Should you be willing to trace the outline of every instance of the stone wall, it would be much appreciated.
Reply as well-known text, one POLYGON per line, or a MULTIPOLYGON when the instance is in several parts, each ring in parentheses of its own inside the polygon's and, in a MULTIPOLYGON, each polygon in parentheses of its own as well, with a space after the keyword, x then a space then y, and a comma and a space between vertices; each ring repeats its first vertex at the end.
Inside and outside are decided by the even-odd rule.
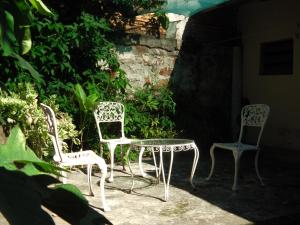
MULTIPOLYGON (((167 85, 174 67, 175 61, 178 54, 178 50, 171 50, 163 48, 163 44, 161 41, 160 46, 139 45, 127 46, 118 46, 119 58, 119 62, 121 63, 121 67, 127 74, 130 80, 133 87, 141 87, 147 83, 152 83, 158 85, 167 85)), ((150 39, 147 41, 152 42, 152 40, 150 39)))
POLYGON ((169 20, 170 21, 169 28, 166 30, 160 27, 157 32, 150 32, 149 24, 153 19, 154 14, 148 14, 146 15, 137 17, 134 23, 128 24, 123 24, 122 27, 125 28, 126 34, 120 43, 117 47, 118 56, 121 67, 127 74, 133 87, 141 87, 145 84, 152 83, 159 86, 168 84, 179 52, 182 41, 182 36, 186 23, 188 19, 186 17, 173 14, 168 14, 169 20))

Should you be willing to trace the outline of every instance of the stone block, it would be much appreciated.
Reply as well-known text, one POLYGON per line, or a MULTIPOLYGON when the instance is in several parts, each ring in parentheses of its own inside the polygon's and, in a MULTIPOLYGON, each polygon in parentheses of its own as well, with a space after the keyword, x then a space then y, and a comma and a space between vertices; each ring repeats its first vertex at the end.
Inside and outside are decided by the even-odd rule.
POLYGON ((162 79, 161 81, 160 79, 156 86, 159 88, 162 87, 167 87, 169 83, 169 79, 162 79))
POLYGON ((170 77, 171 73, 172 73, 172 69, 169 67, 166 67, 162 68, 159 72, 160 75, 166 77, 170 77))

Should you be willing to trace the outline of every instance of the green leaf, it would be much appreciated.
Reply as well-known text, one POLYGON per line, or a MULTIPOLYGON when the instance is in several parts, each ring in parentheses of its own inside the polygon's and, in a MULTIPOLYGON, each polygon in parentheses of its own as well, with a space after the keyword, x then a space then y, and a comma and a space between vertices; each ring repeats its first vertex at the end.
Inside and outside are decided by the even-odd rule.
POLYGON ((33 176, 41 173, 34 165, 33 163, 29 163, 27 164, 21 169, 20 170, 25 173, 25 174, 29 176, 33 176))
POLYGON ((29 0, 33 7, 37 9, 38 12, 42 14, 47 16, 48 15, 52 15, 52 13, 44 3, 40 0, 29 0))
POLYGON ((74 92, 78 102, 81 110, 85 112, 87 111, 86 104, 86 96, 85 92, 80 84, 76 84, 74 87, 74 92))
POLYGON ((91 95, 87 96, 86 101, 86 109, 90 111, 92 111, 96 105, 99 98, 99 96, 95 93, 93 94, 89 94, 91 95))
POLYGON ((31 24, 33 17, 30 7, 25 0, 15 0, 13 2, 12 0, 9 6, 10 13, 13 15, 15 22, 15 29, 18 29, 24 26, 28 26, 31 24))
POLYGON ((11 131, 6 144, 0 144, 0 167, 4 167, 8 170, 17 170, 21 171, 30 176, 45 173, 51 173, 56 175, 60 174, 57 172, 62 169, 44 161, 38 158, 35 154, 30 148, 26 147, 26 142, 25 137, 20 128, 16 125, 11 131))
POLYGON ((9 12, 5 10, 0 9, 0 44, 3 50, 3 54, 4 56, 8 56, 12 54, 14 52, 14 48, 16 39, 14 32, 14 19, 13 15, 9 12))
POLYGON ((17 59, 18 60, 17 63, 20 67, 28 71, 38 84, 39 83, 45 84, 44 79, 43 81, 42 75, 37 72, 24 58, 19 55, 15 53, 14 52, 11 56, 17 59))
POLYGON ((20 30, 22 31, 21 46, 21 54, 26 54, 30 50, 32 45, 31 36, 30 27, 28 26, 26 27, 24 27, 20 30))

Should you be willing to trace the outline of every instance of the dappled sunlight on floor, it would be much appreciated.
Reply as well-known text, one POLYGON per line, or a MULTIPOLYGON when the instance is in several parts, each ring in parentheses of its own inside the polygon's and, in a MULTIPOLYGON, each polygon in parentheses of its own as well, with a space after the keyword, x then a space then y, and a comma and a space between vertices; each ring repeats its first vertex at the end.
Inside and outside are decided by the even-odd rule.
MULTIPOLYGON (((240 190, 234 193, 231 189, 233 178, 233 166, 232 155, 221 155, 216 158, 217 162, 215 173, 210 181, 205 180, 209 170, 210 160, 206 158, 200 160, 194 179, 197 188, 193 189, 188 181, 191 167, 190 160, 181 157, 174 161, 172 176, 170 181, 169 200, 164 202, 164 186, 162 182, 158 183, 156 178, 152 160, 145 160, 144 169, 148 175, 144 178, 140 176, 137 163, 133 163, 135 186, 133 192, 129 193, 132 181, 129 171, 122 171, 120 166, 115 166, 114 183, 105 183, 106 198, 113 211, 103 213, 101 206, 99 187, 99 173, 93 174, 93 185, 95 197, 86 196, 91 207, 104 216, 115 225, 135 224, 175 224, 204 225, 213 224, 224 225, 269 224, 268 221, 273 221, 272 224, 294 224, 288 222, 296 220, 293 216, 300 212, 298 205, 300 198, 297 170, 288 166, 277 164, 275 169, 272 161, 265 160, 262 172, 266 186, 262 187, 256 177, 251 156, 245 158, 245 162, 241 168, 240 190)), ((70 181, 78 186, 84 194, 88 193, 86 176, 81 170, 70 174, 70 181)), ((191 154, 185 157, 192 157, 191 154)))

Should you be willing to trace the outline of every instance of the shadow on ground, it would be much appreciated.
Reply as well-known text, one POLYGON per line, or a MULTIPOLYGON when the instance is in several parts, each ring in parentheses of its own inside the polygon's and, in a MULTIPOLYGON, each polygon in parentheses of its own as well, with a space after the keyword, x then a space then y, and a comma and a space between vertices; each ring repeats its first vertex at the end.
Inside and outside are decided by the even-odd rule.
MULTIPOLYGON (((207 181, 205 179, 209 172, 210 166, 210 159, 208 155, 200 155, 200 158, 194 179, 197 188, 193 189, 188 183, 188 177, 191 170, 191 165, 193 154, 185 153, 176 153, 174 159, 172 175, 170 185, 185 190, 198 197, 233 214, 246 219, 256 225, 264 225, 268 224, 277 225, 285 225, 300 224, 300 177, 299 175, 300 167, 299 163, 295 163, 279 159, 281 158, 273 156, 271 151, 262 152, 260 159, 260 170, 264 180, 265 186, 261 186, 255 172, 254 165, 254 154, 248 152, 243 155, 241 163, 239 183, 239 190, 234 193, 231 189, 233 182, 233 176, 234 170, 233 157, 230 151, 220 149, 216 154, 216 162, 215 171, 211 180, 207 181)), ((166 153, 164 159, 169 160, 166 153)), ((152 160, 148 160, 147 163, 152 163, 152 160)), ((140 191, 134 190, 138 193, 140 191)))
POLYGON ((22 225, 26 224, 37 225, 54 225, 53 216, 57 217, 58 216, 69 224, 76 225, 76 224, 97 225, 111 224, 105 217, 97 212, 88 205, 88 202, 83 200, 74 194, 64 189, 52 189, 47 186, 58 182, 56 179, 50 176, 42 175, 31 177, 19 172, 8 171, 0 167, 0 178, 1 182, 0 189, 0 210, 6 221, 0 218, 1 224, 22 225))

